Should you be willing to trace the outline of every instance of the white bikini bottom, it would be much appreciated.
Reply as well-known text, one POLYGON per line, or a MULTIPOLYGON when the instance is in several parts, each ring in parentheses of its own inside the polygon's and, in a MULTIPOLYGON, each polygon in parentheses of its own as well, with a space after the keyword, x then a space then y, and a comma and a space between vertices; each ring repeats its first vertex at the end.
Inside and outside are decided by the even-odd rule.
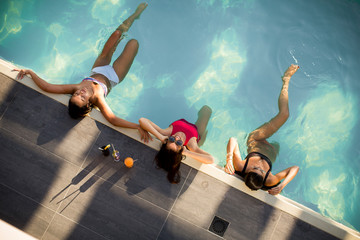
POLYGON ((106 66, 101 66, 93 68, 91 72, 91 75, 96 74, 101 74, 108 78, 112 87, 112 88, 116 86, 119 82, 119 79, 113 67, 109 65, 104 65, 106 66))

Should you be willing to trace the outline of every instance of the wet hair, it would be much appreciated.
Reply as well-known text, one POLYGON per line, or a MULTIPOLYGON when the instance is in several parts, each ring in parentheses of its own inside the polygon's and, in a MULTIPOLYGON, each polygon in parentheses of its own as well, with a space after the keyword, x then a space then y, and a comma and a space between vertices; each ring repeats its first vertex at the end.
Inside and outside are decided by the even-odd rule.
POLYGON ((251 190, 255 190, 255 191, 262 188, 263 186, 263 180, 264 180, 262 176, 254 172, 251 172, 247 173, 244 180, 245 180, 246 187, 247 185, 251 190))
POLYGON ((72 98, 69 99, 68 107, 68 111, 70 116, 75 119, 82 117, 84 117, 92 110, 92 106, 90 103, 90 107, 88 104, 84 106, 80 107, 74 103, 72 102, 72 98))
POLYGON ((183 149, 182 149, 178 152, 168 149, 165 142, 161 147, 159 151, 155 157, 155 161, 158 167, 163 169, 168 172, 167 177, 170 183, 178 183, 180 182, 180 178, 181 176, 179 170, 181 161, 185 156, 182 155, 183 149))

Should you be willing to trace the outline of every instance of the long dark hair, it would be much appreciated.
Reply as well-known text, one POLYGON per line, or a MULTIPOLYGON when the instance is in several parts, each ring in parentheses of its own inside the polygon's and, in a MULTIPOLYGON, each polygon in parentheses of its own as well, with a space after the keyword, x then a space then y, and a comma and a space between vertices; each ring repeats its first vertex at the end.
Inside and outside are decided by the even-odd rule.
POLYGON ((170 183, 179 183, 181 178, 180 171, 179 172, 181 160, 183 159, 183 154, 182 156, 183 149, 182 149, 178 152, 173 151, 167 148, 166 145, 166 141, 161 147, 159 151, 155 157, 155 161, 158 167, 163 169, 168 172, 167 177, 170 183))
POLYGON ((72 98, 69 99, 68 107, 68 111, 70 116, 75 119, 86 116, 90 111, 91 113, 92 108, 92 104, 88 105, 88 104, 84 106, 80 107, 76 105, 76 104, 72 102, 72 98))
POLYGON ((252 190, 256 190, 255 191, 262 188, 263 186, 263 180, 264 180, 262 176, 254 172, 251 172, 247 173, 244 180, 245 180, 245 184, 252 190))

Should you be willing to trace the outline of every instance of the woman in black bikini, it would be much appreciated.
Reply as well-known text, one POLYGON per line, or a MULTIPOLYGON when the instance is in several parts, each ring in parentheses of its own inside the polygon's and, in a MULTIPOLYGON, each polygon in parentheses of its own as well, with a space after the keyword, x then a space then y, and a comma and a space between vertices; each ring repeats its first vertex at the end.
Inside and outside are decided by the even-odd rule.
POLYGON ((65 84, 61 85, 51 84, 42 79, 31 70, 25 69, 13 69, 19 72, 17 79, 21 79, 28 74, 39 87, 46 92, 62 94, 73 94, 69 101, 69 115, 74 118, 83 117, 89 113, 95 105, 110 123, 116 126, 128 128, 138 129, 142 139, 147 142, 149 138, 149 134, 140 127, 140 125, 127 121, 116 116, 112 111, 106 102, 105 98, 112 88, 123 80, 128 72, 137 53, 139 45, 135 39, 131 39, 126 45, 122 53, 114 62, 112 66, 110 65, 113 53, 114 53, 118 44, 121 40, 124 33, 128 31, 133 22, 140 16, 147 6, 147 3, 141 3, 133 14, 122 23, 112 34, 107 41, 101 53, 96 60, 92 68, 91 76, 84 79, 79 84, 65 84))
POLYGON ((274 148, 266 139, 273 135, 286 121, 289 115, 288 98, 288 90, 290 78, 298 70, 299 66, 295 65, 291 65, 286 71, 282 77, 283 85, 278 99, 279 113, 272 119, 249 134, 247 141, 248 153, 247 157, 242 161, 237 141, 233 136, 229 141, 227 147, 227 155, 225 171, 230 174, 237 174, 244 178, 245 183, 250 189, 255 190, 261 189, 266 190, 273 195, 279 194, 286 185, 295 177, 299 170, 299 166, 293 166, 282 171, 274 175, 271 172, 272 164, 275 160, 277 153, 274 148))

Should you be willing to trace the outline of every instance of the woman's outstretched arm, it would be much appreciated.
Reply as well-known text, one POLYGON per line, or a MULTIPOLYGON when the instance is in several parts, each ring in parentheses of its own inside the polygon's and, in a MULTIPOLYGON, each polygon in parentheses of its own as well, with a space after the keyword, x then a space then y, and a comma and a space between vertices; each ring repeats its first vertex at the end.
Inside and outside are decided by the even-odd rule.
POLYGON ((282 190, 297 174, 299 170, 299 167, 297 166, 292 166, 278 173, 272 177, 270 177, 272 184, 270 182, 270 185, 275 184, 283 179, 285 180, 282 182, 277 186, 269 190, 268 192, 273 195, 279 194, 282 190))
POLYGON ((231 137, 228 142, 227 147, 226 164, 224 170, 227 173, 232 175, 236 172, 234 171, 241 171, 243 168, 244 163, 241 157, 239 148, 238 143, 236 138, 232 137, 231 137))
POLYGON ((126 120, 118 117, 116 116, 108 105, 103 97, 101 97, 98 100, 97 106, 107 121, 109 121, 112 125, 120 127, 127 128, 137 129, 139 132, 141 136, 141 140, 145 141, 143 142, 148 142, 150 137, 150 139, 152 139, 148 132, 143 129, 140 125, 126 120))
POLYGON ((30 75, 30 76, 37 86, 41 89, 46 92, 52 93, 63 94, 71 94, 76 91, 78 84, 63 84, 59 85, 55 84, 51 84, 46 81, 38 76, 36 73, 31 70, 27 69, 13 69, 13 71, 18 71, 17 79, 20 80, 26 75, 30 75))
POLYGON ((145 118, 140 118, 139 121, 140 126, 145 130, 151 133, 162 142, 164 143, 164 142, 168 137, 171 133, 171 127, 167 128, 168 129, 163 129, 158 126, 150 120, 145 118))
POLYGON ((191 139, 187 145, 187 149, 185 146, 182 153, 183 155, 188 156, 197 160, 205 164, 211 164, 214 162, 214 158, 212 155, 205 151, 200 148, 196 142, 196 140, 195 139, 191 139))
POLYGON ((187 150, 185 147, 182 153, 183 155, 188 156, 197 160, 201 162, 202 163, 206 164, 210 164, 214 163, 214 159, 212 155, 203 150, 199 148, 195 152, 193 151, 187 150))

